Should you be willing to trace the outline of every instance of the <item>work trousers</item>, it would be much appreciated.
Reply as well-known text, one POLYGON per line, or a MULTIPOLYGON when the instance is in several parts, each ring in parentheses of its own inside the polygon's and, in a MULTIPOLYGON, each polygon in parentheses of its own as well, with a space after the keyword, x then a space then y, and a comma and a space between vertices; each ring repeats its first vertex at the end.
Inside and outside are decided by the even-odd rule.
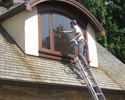
POLYGON ((83 39, 79 41, 78 44, 78 55, 80 59, 81 59, 85 66, 89 65, 88 64, 88 63, 85 56, 83 56, 83 50, 85 49, 86 45, 86 41, 83 39))

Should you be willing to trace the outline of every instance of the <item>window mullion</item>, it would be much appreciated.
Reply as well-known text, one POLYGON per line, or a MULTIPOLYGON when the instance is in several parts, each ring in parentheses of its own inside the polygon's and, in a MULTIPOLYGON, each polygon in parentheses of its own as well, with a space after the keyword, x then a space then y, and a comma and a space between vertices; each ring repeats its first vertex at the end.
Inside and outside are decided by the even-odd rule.
POLYGON ((53 53, 54 51, 54 39, 53 26, 53 14, 50 14, 50 39, 51 49, 53 53))
POLYGON ((42 27, 41 29, 42 25, 41 22, 42 24, 42 17, 40 13, 39 12, 38 17, 39 21, 38 19, 38 24, 39 28, 38 26, 39 34, 39 47, 41 51, 42 48, 42 27))

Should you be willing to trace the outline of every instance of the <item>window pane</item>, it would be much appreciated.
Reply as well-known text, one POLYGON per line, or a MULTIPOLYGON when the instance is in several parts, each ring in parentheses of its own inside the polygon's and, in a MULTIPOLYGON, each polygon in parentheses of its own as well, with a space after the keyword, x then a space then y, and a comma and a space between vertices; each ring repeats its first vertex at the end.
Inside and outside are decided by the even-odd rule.
POLYGON ((50 23, 49 18, 49 14, 45 14, 43 15, 42 16, 42 48, 50 49, 50 24, 49 21, 50 23))
POLYGON ((53 25, 54 39, 54 47, 55 51, 57 51, 61 52, 65 54, 69 53, 73 53, 73 48, 71 48, 70 42, 70 38, 73 36, 70 34, 62 34, 61 31, 62 29, 67 30, 71 30, 71 28, 70 24, 71 20, 68 18, 64 16, 57 14, 53 14, 53 25))

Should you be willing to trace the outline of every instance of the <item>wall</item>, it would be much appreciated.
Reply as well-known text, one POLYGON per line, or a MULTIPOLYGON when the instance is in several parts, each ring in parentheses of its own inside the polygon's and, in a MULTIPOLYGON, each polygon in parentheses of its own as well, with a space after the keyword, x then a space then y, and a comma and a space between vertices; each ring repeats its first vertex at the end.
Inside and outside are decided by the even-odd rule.
POLYGON ((80 91, 70 90, 61 90, 57 89, 45 88, 37 88, 27 87, 11 86, 4 86, 0 87, 0 100, 90 100, 88 99, 92 100, 90 99, 90 95, 85 92, 84 95, 80 91), (89 98, 87 99, 83 99, 83 97, 85 98, 89 98))
POLYGON ((38 49, 39 51, 38 42, 39 44, 38 39, 38 14, 37 9, 38 8, 34 7, 31 12, 26 11, 25 16, 26 16, 25 19, 25 53, 28 54, 34 55, 38 56, 38 49))
POLYGON ((24 11, 10 18, 3 22, 2 21, 2 25, 9 34, 16 42, 19 46, 26 54, 30 54, 33 55, 38 56, 38 17, 37 10, 34 6, 33 11, 29 12, 30 11, 24 11))
MULTIPOLYGON (((89 93, 85 90, 81 91, 71 90, 64 90, 60 89, 44 88, 27 87, 15 86, 8 86, 4 85, 0 87, 0 100, 92 100, 92 99, 89 93)), ((125 99, 125 95, 124 93, 120 94, 122 93, 112 92, 107 92, 106 94, 105 92, 106 99, 109 100, 123 100, 125 99)))
POLYGON ((90 24, 89 23, 87 27, 88 35, 88 42, 89 52, 90 66, 94 67, 98 67, 98 63, 97 50, 96 43, 95 34, 94 30, 90 24))
POLYGON ((25 43, 24 45, 25 41, 25 33, 24 29, 25 25, 24 26, 25 20, 25 12, 22 12, 10 18, 3 22, 2 21, 2 25, 4 28, 9 34, 16 42, 20 47, 24 52, 25 50, 25 43))

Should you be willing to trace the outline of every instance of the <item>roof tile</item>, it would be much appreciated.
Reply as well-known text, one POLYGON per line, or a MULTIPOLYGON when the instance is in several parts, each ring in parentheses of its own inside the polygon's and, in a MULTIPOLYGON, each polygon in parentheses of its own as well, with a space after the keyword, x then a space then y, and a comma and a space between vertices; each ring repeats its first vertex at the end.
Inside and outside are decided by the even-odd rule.
MULTIPOLYGON (((77 69, 74 64, 73 65, 66 63, 65 63, 58 61, 42 58, 26 55, 22 52, 11 38, 4 32, 0 29, 0 74, 0 79, 17 80, 33 82, 39 82, 59 84, 66 85, 80 86, 85 85, 83 80, 80 79, 78 75, 74 74, 79 71, 77 69)), ((122 76, 125 76, 125 66, 120 61, 116 62, 117 59, 112 56, 111 54, 98 44, 97 43, 98 48, 99 66, 99 68, 91 68, 92 72, 100 86, 103 88, 112 89, 125 90, 125 78, 122 76)))

